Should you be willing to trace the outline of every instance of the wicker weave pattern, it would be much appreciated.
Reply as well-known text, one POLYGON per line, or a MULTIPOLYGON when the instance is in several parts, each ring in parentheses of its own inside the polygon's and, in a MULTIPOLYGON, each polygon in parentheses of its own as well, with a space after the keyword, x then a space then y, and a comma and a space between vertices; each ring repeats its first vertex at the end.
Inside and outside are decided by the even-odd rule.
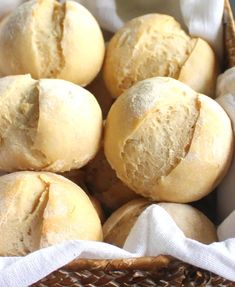
POLYGON ((225 286, 230 287, 235 286, 235 284, 227 280, 223 279, 219 276, 207 271, 199 269, 177 260, 173 260, 166 266, 159 268, 159 266, 152 270, 131 270, 113 270, 97 268, 86 270, 88 269, 73 271, 75 270, 60 270, 53 273, 47 278, 40 281, 40 282, 31 286, 36 287, 40 287, 53 286, 57 287, 68 286, 74 286, 78 287, 82 286, 87 287, 101 286, 108 287, 129 286, 138 287, 136 286, 145 287, 155 286, 164 287, 172 286, 176 287, 185 286, 191 287, 196 286, 210 286, 223 287, 225 286))
MULTIPOLYGON (((79 286, 90 287, 101 286, 108 287, 131 286, 135 287, 142 286, 176 287, 180 286, 185 287, 192 287, 196 286, 201 287, 210 287, 214 286, 219 287, 235 287, 235 282, 231 282, 220 277, 208 271, 204 270, 198 268, 166 256, 160 256, 156 257, 146 257, 130 259, 108 260, 90 260, 82 259, 76 260, 68 265, 54 272, 31 287, 45 287, 50 286, 57 287, 68 286, 81 287, 79 286)), ((226 68, 235 66, 235 27, 231 8, 228 0, 225 0, 224 20, 225 52, 227 61, 226 68)))

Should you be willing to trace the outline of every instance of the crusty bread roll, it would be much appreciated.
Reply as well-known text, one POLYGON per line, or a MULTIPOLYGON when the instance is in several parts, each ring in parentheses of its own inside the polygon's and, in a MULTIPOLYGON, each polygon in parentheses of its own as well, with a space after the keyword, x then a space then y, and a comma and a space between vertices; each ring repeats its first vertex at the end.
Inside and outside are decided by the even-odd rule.
POLYGON ((128 202, 112 213, 110 217, 106 221, 103 226, 103 231, 104 241, 119 247, 123 247, 126 239, 131 229, 134 225, 137 219, 140 215, 149 205, 154 204, 149 201, 145 199, 135 199, 128 202))
POLYGON ((40 248, 52 245, 68 240, 73 240, 77 239, 84 240, 102 240, 102 227, 98 216, 93 206, 88 197, 81 188, 65 178, 61 176, 50 173, 40 172, 18 172, 0 177, 0 203, 1 207, 0 212, 0 232, 5 235, 0 237, 0 256, 15 256, 24 255, 40 248))
POLYGON ((101 223, 103 223, 105 219, 105 216, 100 202, 93 196, 92 196, 87 188, 85 181, 85 176, 86 178, 85 171, 81 169, 75 169, 77 170, 72 170, 67 172, 61 173, 59 174, 62 176, 70 180, 75 183, 80 187, 81 187, 83 191, 85 191, 93 205, 96 210, 99 217, 101 221, 101 223))
POLYGON ((148 78, 158 76, 168 76, 179 80, 189 85, 196 91, 213 97, 218 72, 216 56, 210 46, 204 40, 197 38, 192 38, 185 33, 177 22, 170 16, 159 14, 151 14, 138 17, 126 23, 114 36, 109 43, 105 59, 104 70, 104 78, 106 85, 113 97, 119 96, 136 82, 148 78))
MULTIPOLYGON (((158 203, 158 205, 165 209, 185 235, 187 237, 198 241, 207 244, 217 241, 216 229, 212 222, 202 213, 198 210, 190 205, 174 203, 158 203)), ((104 241, 111 244, 121 247, 123 247, 127 237, 135 223, 137 219, 144 210, 153 203, 149 201, 142 199, 137 199, 129 202, 124 205, 113 213, 108 219, 103 226, 104 241)))
POLYGON ((33 0, 25 3, 18 7, 8 18, 4 23, 0 30, 0 74, 5 75, 13 75, 30 73, 35 79, 44 78, 57 78, 67 80, 84 86, 91 82, 99 72, 103 61, 105 48, 103 36, 97 22, 87 9, 74 1, 66 1, 63 5, 54 0, 33 0))
POLYGON ((104 149, 107 159, 119 178, 134 191, 144 196, 158 201, 187 202, 195 201, 203 197, 213 190, 225 174, 230 164, 233 151, 233 135, 230 120, 224 110, 215 101, 208 97, 197 93, 184 84, 172 78, 157 77, 145 80, 137 83, 118 98, 111 108, 107 118, 105 129, 104 149))
POLYGON ((102 147, 94 159, 90 162, 89 162, 85 168, 86 169, 85 182, 88 187, 89 191, 99 200, 106 209, 110 211, 114 211, 125 203, 140 196, 130 189, 120 180, 117 177, 114 170, 110 166, 105 157, 104 152, 102 147))
POLYGON ((63 80, 50 79, 34 80, 28 75, 11 76, 0 79, 0 136, 1 140, 0 151, 0 170, 6 171, 23 170, 43 170, 61 172, 80 167, 84 165, 94 157, 99 148, 102 130, 102 112, 95 98, 91 93, 79 86, 63 80))

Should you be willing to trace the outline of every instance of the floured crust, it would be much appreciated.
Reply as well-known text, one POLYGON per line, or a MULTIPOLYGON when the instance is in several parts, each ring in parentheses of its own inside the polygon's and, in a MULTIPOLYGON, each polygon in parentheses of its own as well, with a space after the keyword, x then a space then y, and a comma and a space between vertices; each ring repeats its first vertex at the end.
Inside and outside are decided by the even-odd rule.
POLYGON ((40 248, 59 243, 66 240, 80 239, 89 240, 102 240, 102 231, 99 218, 93 206, 88 197, 81 188, 71 182, 63 177, 51 173, 39 172, 19 172, 0 177, 0 203, 1 207, 0 214, 0 230, 5 235, 1 237, 0 250, 1 256, 8 256, 25 255, 40 248))
POLYGON ((138 17, 126 23, 125 26, 118 31, 111 40, 108 46, 104 66, 104 79, 108 89, 113 97, 118 97, 135 83, 148 78, 159 76, 163 77, 165 76, 174 78, 186 83, 198 92, 213 96, 216 81, 217 71, 215 54, 208 44, 204 41, 200 39, 192 38, 184 32, 177 21, 171 16, 154 13, 138 17))
POLYGON ((115 211, 107 220, 103 226, 103 229, 104 241, 111 244, 115 245, 122 248, 128 235, 131 229, 135 223, 137 219, 142 212, 147 207, 151 204, 149 200, 143 199, 135 199, 125 204, 115 211))
POLYGON ((85 86, 93 80, 101 68, 104 56, 105 48, 102 33, 97 22, 87 9, 81 5, 73 1, 67 1, 63 5, 53 0, 46 0, 40 1, 32 0, 23 4, 11 14, 1 27, 0 32, 0 73, 3 75, 10 75, 30 73, 35 79, 44 78, 57 78, 67 80, 85 86))
POLYGON ((65 59, 61 45, 63 38, 63 29, 64 21, 66 10, 65 4, 62 5, 53 1, 43 1, 34 2, 34 4, 32 7, 31 20, 32 39, 31 39, 35 56, 37 61, 37 65, 38 73, 37 77, 41 78, 44 77, 51 77, 56 78, 64 67, 65 63, 65 59))
POLYGON ((218 240, 217 235, 216 228, 214 224, 201 212, 195 208, 191 206, 186 204, 168 203, 158 203, 159 206, 165 209, 175 222, 180 229, 182 230, 186 237, 190 238, 202 243, 206 244, 210 244, 218 240))
POLYGON ((24 170, 43 170, 61 172, 80 167, 84 165, 94 157, 99 148, 102 130, 102 115, 101 110, 94 96, 84 89, 76 85, 62 80, 48 79, 44 79, 37 81, 33 80, 28 74, 23 76, 9 76, 0 80, 0 104, 1 108, 0 113, 0 136, 1 140, 0 153, 0 169, 5 171, 24 170))
POLYGON ((215 102, 206 96, 198 94, 185 85, 171 78, 152 78, 136 84, 126 92, 115 102, 110 111, 106 122, 105 139, 104 144, 106 157, 119 178, 136 192, 142 195, 159 201, 188 202, 198 200, 210 192, 222 178, 230 165, 233 148, 233 138, 230 120, 221 107, 215 102))
POLYGON ((178 78, 178 80, 188 85, 193 89, 205 95, 209 96, 213 98, 215 97, 215 90, 217 78, 219 74, 219 69, 217 60, 215 54, 209 44, 202 39, 196 38, 196 43, 191 53, 188 58, 184 64, 181 68, 178 78))
MULTIPOLYGON (((186 237, 196 240, 205 244, 209 244, 213 242, 217 241, 216 229, 212 222, 202 213, 198 210, 189 205, 184 204, 170 203, 158 203, 159 206, 165 209, 175 222, 180 229, 182 230, 186 237)), ((103 227, 104 237, 104 241, 111 244, 115 245, 122 248, 130 232, 136 221, 142 212, 149 206, 154 203, 147 200, 141 199, 137 200, 133 200, 124 205, 113 213, 108 219, 105 223, 103 227)))

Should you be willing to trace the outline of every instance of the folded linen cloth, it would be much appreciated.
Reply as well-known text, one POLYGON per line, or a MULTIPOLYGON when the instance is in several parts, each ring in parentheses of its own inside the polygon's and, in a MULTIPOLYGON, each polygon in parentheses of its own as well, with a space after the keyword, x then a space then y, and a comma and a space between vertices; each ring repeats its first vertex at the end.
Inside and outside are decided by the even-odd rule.
POLYGON ((227 240, 225 239, 233 238, 234 241, 235 239, 235 208, 234 210, 223 222, 217 229, 217 234, 220 241, 227 240))
POLYGON ((0 3, 0 19, 8 13, 10 12, 24 1, 25 0, 1 0, 0 3))
MULTIPOLYGON (((200 37, 210 43, 220 58, 222 58, 223 36, 223 26, 221 25, 224 5, 224 1, 220 0, 146 0, 148 1, 138 0, 127 1, 119 0, 76 0, 88 8, 97 19, 103 29, 113 32, 115 32, 127 21, 138 16, 150 13, 161 13, 171 15, 178 21, 179 21, 184 28, 188 29, 189 35, 200 37)), ((65 2, 65 0, 61 0, 61 2, 65 2)))
MULTIPOLYGON (((164 209, 157 205, 151 205, 141 214, 128 237, 123 249, 102 242, 80 241, 68 241, 59 245, 43 249, 30 254, 24 257, 6 258, 0 258, 0 287, 7 287, 18 286, 22 287, 31 285, 47 275, 78 257, 92 259, 127 258, 152 255, 150 256, 156 256, 161 254, 170 255, 199 267, 209 270, 227 279, 235 281, 235 239, 229 239, 221 242, 205 245, 193 240, 186 238, 182 232, 164 209)), ((220 227, 220 232, 226 232, 227 228, 220 227)), ((226 237, 226 233, 222 236, 226 237)))
MULTIPOLYGON (((219 76, 217 81, 216 96, 217 96, 216 101, 222 106, 229 116, 231 120, 233 128, 234 136, 235 134, 235 66, 219 76)), ((217 197, 218 215, 220 220, 224 220, 235 208, 235 153, 229 170, 222 182, 217 189, 217 197)), ((234 220, 234 227, 235 225, 235 218, 234 220)))

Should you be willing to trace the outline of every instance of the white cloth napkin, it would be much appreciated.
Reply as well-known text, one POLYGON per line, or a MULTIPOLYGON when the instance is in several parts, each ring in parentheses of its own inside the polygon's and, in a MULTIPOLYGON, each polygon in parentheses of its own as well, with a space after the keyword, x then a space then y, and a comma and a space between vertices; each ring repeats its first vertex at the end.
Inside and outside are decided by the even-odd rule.
POLYGON ((24 0, 1 0, 0 3, 0 19, 8 13, 10 12, 16 7, 21 4, 24 0))
POLYGON ((217 234, 220 241, 222 241, 230 238, 234 238, 235 241, 235 208, 234 206, 234 211, 228 216, 218 228, 217 230, 217 234))
MULTIPOLYGON (((231 120, 233 128, 234 136, 235 134, 235 67, 226 71, 226 72, 219 76, 217 83, 216 94, 217 98, 216 101, 222 106, 229 116, 231 120)), ((220 220, 224 220, 235 208, 235 152, 229 171, 226 175, 222 182, 217 189, 217 197, 218 213, 220 220)), ((234 220, 234 224, 233 227, 235 231, 235 217, 234 220)))
MULTIPOLYGON (((68 263, 77 257, 93 259, 126 258, 144 256, 156 256, 161 254, 170 255, 199 267, 209 270, 228 279, 235 281, 235 239, 229 239, 222 242, 205 245, 193 240, 186 238, 165 210, 156 205, 150 205, 141 215, 138 219, 127 239, 123 249, 118 248, 108 244, 100 242, 82 241, 69 241, 59 245, 43 249, 30 254, 24 257, 6 258, 0 258, 0 287, 7 287, 17 286, 22 287, 31 285, 60 267, 68 263)), ((220 228, 221 233, 223 228, 220 228)))
MULTIPOLYGON (((125 249, 141 256, 145 255, 149 256, 152 255, 167 254, 198 267, 211 271, 228 279, 235 281, 235 238, 226 240, 222 242, 218 242, 208 245, 203 244, 191 239, 186 238, 181 230, 177 227, 175 223, 168 213, 163 209, 156 205, 150 205, 141 215, 132 229, 125 243, 124 248, 125 249)), ((220 229, 220 235, 225 238, 228 238, 228 234, 229 228, 224 228, 221 224, 220 229)), ((229 226, 234 229, 234 224, 229 226)))
MULTIPOLYGON (((188 29, 189 33, 193 36, 201 37, 211 44, 211 45, 220 57, 222 57, 223 33, 221 24, 222 20, 224 4, 224 0, 133 0, 129 1, 117 0, 76 0, 88 8, 96 18, 100 24, 104 29, 115 33, 127 21, 138 16, 150 13, 161 13, 171 15, 179 21, 183 27, 188 29)), ((65 2, 65 0, 61 0, 61 2, 65 2)))

